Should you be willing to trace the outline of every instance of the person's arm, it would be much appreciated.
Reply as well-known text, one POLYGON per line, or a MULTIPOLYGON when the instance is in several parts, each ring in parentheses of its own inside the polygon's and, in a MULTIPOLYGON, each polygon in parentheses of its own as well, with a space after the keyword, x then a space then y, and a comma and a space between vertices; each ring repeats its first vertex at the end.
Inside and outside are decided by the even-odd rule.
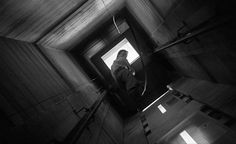
POLYGON ((125 61, 126 65, 133 75, 135 75, 135 71, 134 68, 132 68, 130 64, 126 58, 125 61))

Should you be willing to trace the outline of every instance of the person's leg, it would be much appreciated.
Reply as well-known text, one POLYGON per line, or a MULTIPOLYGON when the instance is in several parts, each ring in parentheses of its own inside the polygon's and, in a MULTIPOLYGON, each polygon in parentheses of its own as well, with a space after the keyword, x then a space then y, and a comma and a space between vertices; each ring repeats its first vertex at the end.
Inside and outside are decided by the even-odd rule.
POLYGON ((126 96, 124 98, 127 104, 127 109, 131 112, 136 112, 137 110, 137 105, 136 98, 138 93, 139 93, 136 89, 135 87, 138 81, 135 78, 127 69, 123 69, 119 71, 116 75, 119 83, 120 87, 124 88, 125 93, 126 91, 126 96), (134 90, 131 90, 132 89, 134 90))
POLYGON ((128 71, 125 69, 121 69, 115 73, 115 76, 117 80, 120 90, 120 93, 121 97, 125 104, 125 109, 126 109, 128 113, 133 113, 136 109, 136 107, 133 99, 130 97, 126 88, 126 84, 128 79, 128 71))

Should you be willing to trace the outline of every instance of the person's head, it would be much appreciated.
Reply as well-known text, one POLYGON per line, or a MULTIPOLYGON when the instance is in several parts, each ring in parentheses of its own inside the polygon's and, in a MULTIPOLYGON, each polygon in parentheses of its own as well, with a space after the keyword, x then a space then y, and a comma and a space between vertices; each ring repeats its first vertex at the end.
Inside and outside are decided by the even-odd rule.
POLYGON ((127 58, 128 54, 128 51, 124 50, 120 50, 117 55, 117 58, 122 57, 127 58))

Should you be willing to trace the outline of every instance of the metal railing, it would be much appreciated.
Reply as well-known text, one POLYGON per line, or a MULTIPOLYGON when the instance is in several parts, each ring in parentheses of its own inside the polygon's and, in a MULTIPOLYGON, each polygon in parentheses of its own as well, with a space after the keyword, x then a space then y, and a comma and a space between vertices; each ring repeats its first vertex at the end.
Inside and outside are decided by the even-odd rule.
POLYGON ((82 117, 71 131, 66 137, 62 143, 65 144, 75 144, 78 140, 89 123, 89 122, 93 117, 97 110, 98 109, 105 98, 107 94, 107 93, 108 92, 104 91, 92 106, 88 109, 86 114, 82 117))
POLYGON ((229 21, 233 19, 230 17, 227 17, 223 18, 213 18, 203 24, 201 24, 195 28, 184 34, 181 35, 183 36, 178 37, 173 40, 166 43, 162 45, 157 47, 154 51, 154 53, 156 53, 163 50, 171 47, 180 43, 183 43, 192 38, 194 38, 200 35, 215 29, 223 26, 229 22, 229 21))

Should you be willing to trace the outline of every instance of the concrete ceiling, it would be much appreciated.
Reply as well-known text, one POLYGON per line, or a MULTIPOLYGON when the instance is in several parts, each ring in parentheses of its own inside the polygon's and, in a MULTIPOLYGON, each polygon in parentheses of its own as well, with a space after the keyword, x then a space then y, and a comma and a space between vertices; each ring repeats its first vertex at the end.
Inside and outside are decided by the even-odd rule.
POLYGON ((103 21, 111 17, 113 13, 122 8, 124 4, 124 0, 20 0, 22 1, 14 0, 0 0, 0 36, 7 37, 13 39, 35 43, 50 48, 63 49, 63 50, 74 47, 78 42, 84 38, 91 32, 97 28, 103 21))

